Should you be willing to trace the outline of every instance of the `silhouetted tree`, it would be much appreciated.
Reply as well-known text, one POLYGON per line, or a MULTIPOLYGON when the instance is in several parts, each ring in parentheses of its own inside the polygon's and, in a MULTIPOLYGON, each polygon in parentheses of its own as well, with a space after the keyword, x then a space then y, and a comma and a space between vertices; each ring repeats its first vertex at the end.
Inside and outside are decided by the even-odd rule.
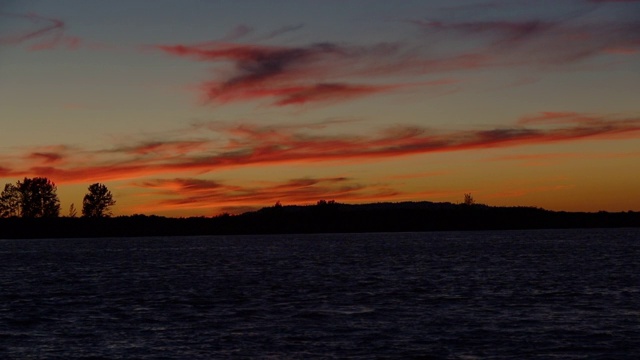
POLYGON ((475 204, 475 200, 474 199, 470 193, 466 193, 465 195, 464 193, 464 205, 471 205, 475 204))
POLYGON ((112 194, 104 184, 94 183, 88 187, 89 192, 84 196, 82 214, 83 217, 107 217, 111 216, 110 207, 115 205, 116 201, 113 198, 112 194))
POLYGON ((74 204, 72 203, 69 208, 69 217, 74 218, 77 216, 77 211, 74 204))
POLYGON ((0 195, 0 217, 15 217, 20 216, 21 204, 21 195, 16 185, 10 184, 5 184, 4 189, 0 195))
POLYGON ((57 188, 53 182, 47 178, 43 177, 37 177, 35 178, 24 178, 23 182, 18 182, 17 187, 21 197, 20 201, 22 217, 32 218, 41 217, 59 217, 60 207, 58 196, 56 195, 57 188))

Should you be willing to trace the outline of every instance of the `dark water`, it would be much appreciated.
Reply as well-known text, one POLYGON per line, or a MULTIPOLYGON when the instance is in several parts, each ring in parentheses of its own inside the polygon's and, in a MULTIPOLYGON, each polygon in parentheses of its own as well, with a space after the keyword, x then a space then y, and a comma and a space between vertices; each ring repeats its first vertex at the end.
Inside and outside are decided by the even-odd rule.
POLYGON ((640 359, 640 229, 530 231, 514 232, 368 234, 49 240, 0 240, 0 359, 64 359, 79 358, 106 359, 319 358, 549 359, 640 359))

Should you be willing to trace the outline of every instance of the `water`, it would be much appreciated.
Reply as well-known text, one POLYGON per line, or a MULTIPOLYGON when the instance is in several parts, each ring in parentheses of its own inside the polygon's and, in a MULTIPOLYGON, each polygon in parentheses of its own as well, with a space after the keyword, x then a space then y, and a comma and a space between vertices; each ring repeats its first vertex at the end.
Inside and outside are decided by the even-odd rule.
POLYGON ((611 230, 562 230, 507 232, 472 232, 151 238, 34 240, 0 240, 0 359, 95 359, 330 358, 513 359, 517 358, 608 359, 640 359, 640 229, 611 230))

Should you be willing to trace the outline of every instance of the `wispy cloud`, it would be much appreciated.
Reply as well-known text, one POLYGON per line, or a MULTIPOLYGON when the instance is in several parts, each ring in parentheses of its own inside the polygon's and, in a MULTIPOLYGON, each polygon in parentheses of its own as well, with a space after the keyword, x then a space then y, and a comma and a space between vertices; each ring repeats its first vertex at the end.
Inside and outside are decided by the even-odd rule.
MULTIPOLYGON (((282 46, 222 41, 199 44, 156 45, 155 49, 170 55, 227 67, 217 68, 216 78, 201 82, 201 87, 207 101, 216 103, 270 99, 273 106, 301 105, 310 102, 344 100, 361 96, 393 91, 408 85, 396 79, 411 75, 421 83, 435 85, 432 77, 467 70, 521 66, 559 66, 573 64, 596 56, 610 54, 632 54, 640 50, 640 22, 636 20, 607 21, 603 20, 566 20, 533 18, 528 20, 502 20, 457 22, 437 20, 408 20, 423 33, 410 42, 391 42, 366 45, 326 42, 297 46, 282 46), (434 51, 433 43, 447 43, 445 48, 434 51)), ((442 81, 441 86, 449 85, 442 81)))
POLYGON ((28 155, 28 159, 40 160, 44 162, 46 164, 53 164, 58 163, 64 158, 61 154, 49 152, 34 152, 28 155))
POLYGON ((25 29, 16 32, 16 33, 0 37, 0 45, 12 45, 29 44, 29 50, 43 50, 57 48, 64 48, 72 50, 76 49, 80 46, 82 41, 79 37, 65 35, 66 23, 59 19, 42 16, 34 13, 26 14, 20 14, 4 13, 0 12, 0 18, 19 20, 23 22, 25 29))
POLYGON ((258 40, 269 40, 290 32, 298 31, 304 27, 304 24, 298 24, 294 25, 289 25, 281 27, 270 32, 264 36, 260 37, 258 40))
POLYGON ((539 20, 519 21, 477 21, 454 23, 456 22, 427 21, 413 20, 412 22, 433 35, 437 35, 441 32, 454 32, 466 36, 470 35, 476 37, 487 35, 493 37, 492 44, 509 45, 519 44, 526 40, 539 36, 547 36, 550 31, 559 24, 548 21, 539 20))
POLYGON ((71 157, 74 153, 74 149, 65 145, 55 145, 51 146, 41 146, 30 149, 28 152, 18 157, 24 162, 31 163, 35 165, 52 166, 59 166, 64 164, 67 158, 71 157))
POLYGON ((6 167, 0 166, 0 177, 7 178, 12 177, 19 176, 19 174, 11 169, 6 167))
POLYGON ((597 22, 592 21, 532 19, 516 21, 512 20, 493 21, 446 22, 434 20, 414 20, 410 22, 419 26, 429 38, 445 38, 449 41, 462 42, 475 47, 467 51, 486 60, 482 66, 562 65, 575 63, 596 56, 614 52, 624 53, 621 49, 631 52, 640 48, 640 20, 603 21, 597 22))
POLYGON ((172 156, 188 154, 206 148, 209 142, 204 140, 191 140, 181 141, 178 140, 174 141, 153 141, 145 142, 131 146, 126 146, 112 151, 117 152, 121 152, 129 154, 159 156, 163 154, 167 155, 168 154, 172 156))
POLYGON ((451 171, 432 171, 430 172, 408 173, 403 174, 391 175, 390 175, 384 178, 389 179, 401 180, 405 179, 414 179, 418 178, 420 179, 439 176, 447 175, 451 174, 451 171))
POLYGON ((544 166, 569 160, 573 161, 577 159, 579 160, 612 159, 635 158, 640 157, 640 151, 635 152, 627 152, 611 153, 609 152, 593 154, 595 153, 548 153, 508 155, 494 157, 488 160, 491 161, 512 161, 519 162, 525 166, 544 166))
POLYGON ((297 204, 305 204, 314 203, 321 199, 339 199, 343 201, 366 201, 379 200, 395 196, 399 193, 385 185, 363 185, 343 177, 335 178, 304 178, 294 179, 283 182, 274 182, 252 186, 231 185, 215 181, 191 178, 159 179, 136 183, 132 185, 151 192, 155 197, 162 196, 161 200, 154 200, 138 207, 136 211, 171 211, 185 209, 240 209, 245 210, 278 202, 297 204))
POLYGON ((573 132, 577 135, 592 136, 606 136, 610 138, 622 138, 630 136, 633 137, 637 136, 638 118, 633 118, 619 119, 612 123, 604 120, 602 116, 597 116, 572 112, 543 112, 533 116, 527 116, 520 119, 518 123, 521 125, 530 125, 543 126, 547 129, 554 129, 557 131, 568 126, 572 128, 573 132), (632 131, 625 131, 621 129, 628 129, 632 131))
POLYGON ((595 3, 629 3, 640 2, 640 0, 587 0, 588 2, 595 3))
POLYGON ((68 151, 58 157, 53 151, 44 152, 39 149, 27 151, 27 155, 16 157, 27 160, 21 163, 3 164, 11 174, 48 176, 60 183, 132 179, 164 174, 203 173, 226 168, 287 163, 299 163, 357 161, 377 161, 385 158, 409 155, 564 142, 591 139, 616 139, 640 137, 640 118, 621 118, 573 113, 560 113, 547 112, 523 118, 511 126, 503 126, 490 129, 461 130, 431 129, 414 126, 397 126, 367 133, 338 135, 325 133, 317 124, 262 125, 251 123, 228 125, 213 123, 208 127, 203 123, 192 129, 194 138, 176 140, 172 132, 153 140, 131 140, 111 148, 96 150, 80 150, 68 151), (65 155, 64 163, 57 162, 65 155))
MULTIPOLYGON (((253 44, 215 43, 203 45, 158 45, 157 49, 172 55, 208 62, 231 62, 234 66, 226 72, 226 78, 205 82, 201 85, 208 101, 224 102, 265 98, 274 98, 273 105, 282 106, 317 101, 335 100, 339 98, 347 98, 393 90, 403 85, 386 84, 380 85, 355 83, 340 81, 327 81, 331 79, 342 79, 350 75, 361 76, 366 73, 383 71, 382 64, 397 51, 397 47, 387 44, 381 44, 369 47, 349 46, 331 43, 319 43, 301 47, 268 46, 253 44)), ((443 82, 429 85, 447 85, 443 82)))
POLYGON ((222 38, 221 41, 234 41, 246 36, 255 31, 252 27, 242 24, 241 24, 232 29, 229 33, 222 38))

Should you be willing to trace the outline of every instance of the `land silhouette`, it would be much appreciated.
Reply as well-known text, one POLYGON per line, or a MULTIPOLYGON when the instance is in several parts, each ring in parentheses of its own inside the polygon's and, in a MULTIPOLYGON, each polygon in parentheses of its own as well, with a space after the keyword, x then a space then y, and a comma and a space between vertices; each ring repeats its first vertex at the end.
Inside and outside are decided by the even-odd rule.
POLYGON ((322 200, 313 205, 277 205, 237 215, 226 214, 213 217, 174 218, 151 215, 140 215, 109 217, 14 217, 0 218, 0 238, 49 238, 175 236, 249 234, 333 233, 366 232, 397 232, 465 230, 503 230, 526 229, 640 227, 640 212, 635 211, 621 212, 575 212, 553 211, 531 207, 497 207, 478 204, 466 197, 462 204, 425 202, 374 203, 354 205, 322 200))

